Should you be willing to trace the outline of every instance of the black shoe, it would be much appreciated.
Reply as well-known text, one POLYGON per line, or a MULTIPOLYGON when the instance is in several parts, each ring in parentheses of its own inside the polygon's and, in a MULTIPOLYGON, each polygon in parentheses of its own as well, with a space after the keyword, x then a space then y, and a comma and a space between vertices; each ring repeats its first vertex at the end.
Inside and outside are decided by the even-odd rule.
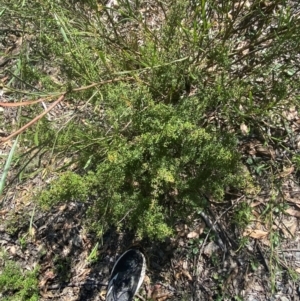
POLYGON ((144 279, 146 267, 146 261, 144 255, 139 251, 135 249, 130 249, 121 255, 115 264, 112 270, 107 290, 106 301, 131 301, 136 293, 140 287, 144 279))

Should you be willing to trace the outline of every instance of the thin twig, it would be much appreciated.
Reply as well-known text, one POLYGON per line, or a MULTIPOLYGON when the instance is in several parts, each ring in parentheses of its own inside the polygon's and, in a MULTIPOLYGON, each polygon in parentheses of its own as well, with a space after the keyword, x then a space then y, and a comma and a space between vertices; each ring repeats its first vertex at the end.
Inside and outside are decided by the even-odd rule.
POLYGON ((0 143, 3 143, 8 141, 17 135, 25 131, 26 129, 39 120, 50 111, 60 102, 64 99, 65 95, 66 94, 63 94, 46 110, 44 112, 37 116, 25 125, 7 137, 3 138, 1 138, 0 143))
POLYGON ((270 269, 266 259, 262 251, 258 242, 256 242, 256 248, 258 252, 261 257, 262 261, 262 263, 268 273, 270 273, 270 269))
MULTIPOLYGON (((244 195, 235 200, 234 204, 233 204, 219 215, 215 220, 213 224, 208 217, 202 211, 200 214, 201 217, 209 228, 209 230, 207 234, 203 243, 202 243, 200 251, 198 257, 198 262, 200 262, 200 258, 202 255, 204 248, 205 245, 212 230, 214 232, 218 239, 217 244, 218 242, 219 247, 224 250, 224 249, 227 250, 227 248, 225 244, 223 242, 218 233, 218 229, 216 229, 216 225, 218 228, 218 223, 221 218, 230 210, 242 199, 244 198, 244 195)), ((199 269, 197 268, 195 272, 196 276, 200 275, 199 274, 199 269)), ((207 199, 210 201, 208 198, 207 199)))
POLYGON ((43 98, 40 98, 40 99, 33 101, 28 101, 12 103, 6 102, 0 102, 0 106, 5 107, 14 107, 25 106, 34 104, 45 101, 47 99, 43 98))
POLYGON ((134 295, 141 300, 144 301, 146 301, 146 299, 140 295, 138 294, 134 295))
POLYGON ((282 250, 276 251, 280 253, 287 252, 300 252, 300 249, 284 249, 282 250))
POLYGON ((80 282, 76 283, 62 284, 55 284, 47 287, 48 290, 54 290, 63 288, 68 287, 74 287, 91 286, 98 287, 103 286, 105 287, 109 284, 96 281, 90 281, 88 282, 80 282))
POLYGON ((75 91, 81 91, 97 86, 105 84, 112 83, 117 81, 126 80, 132 80, 135 78, 131 77, 126 77, 128 78, 119 78, 108 80, 103 81, 101 82, 90 84, 90 85, 77 88, 71 90, 72 92, 75 91))
MULTIPOLYGON (((105 84, 123 80, 131 80, 135 78, 131 77, 128 77, 126 78, 118 78, 107 80, 100 82, 91 84, 87 86, 79 87, 80 88, 71 89, 71 91, 67 91, 62 94, 55 102, 51 104, 51 106, 44 111, 44 112, 37 116, 25 125, 10 135, 6 137, 0 139, 0 143, 3 143, 8 141, 12 138, 26 130, 27 128, 39 120, 55 107, 56 105, 64 99, 66 94, 69 92, 78 91, 76 92, 86 90, 93 87, 105 84)), ((35 101, 16 103, 0 103, 0 106, 9 107, 15 107, 19 106, 35 104, 36 103, 41 102, 46 99, 39 99, 35 101)))
POLYGON ((117 224, 119 224, 127 217, 129 213, 133 211, 133 209, 132 209, 128 210, 128 211, 117 224))

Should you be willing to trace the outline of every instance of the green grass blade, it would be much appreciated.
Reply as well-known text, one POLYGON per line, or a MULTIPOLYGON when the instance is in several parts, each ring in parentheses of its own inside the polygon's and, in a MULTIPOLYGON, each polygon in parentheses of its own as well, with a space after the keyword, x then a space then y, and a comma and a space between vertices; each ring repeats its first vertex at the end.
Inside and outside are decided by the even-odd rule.
POLYGON ((4 9, 0 11, 0 17, 3 15, 6 9, 4 7, 4 9))
POLYGON ((13 156, 15 152, 18 141, 19 136, 18 136, 15 141, 10 152, 4 167, 3 173, 0 182, 0 195, 1 195, 3 191, 6 178, 12 161, 13 156))
POLYGON ((65 25, 62 19, 56 14, 54 14, 55 19, 57 22, 58 27, 59 25, 60 31, 65 41, 66 41, 69 45, 70 41, 67 36, 67 34, 65 30, 65 28, 66 30, 65 25))

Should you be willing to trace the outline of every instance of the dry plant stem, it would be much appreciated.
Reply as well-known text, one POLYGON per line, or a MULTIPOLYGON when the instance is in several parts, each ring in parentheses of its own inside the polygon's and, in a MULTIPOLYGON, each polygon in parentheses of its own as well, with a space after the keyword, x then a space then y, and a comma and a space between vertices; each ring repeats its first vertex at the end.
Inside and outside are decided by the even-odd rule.
MULTIPOLYGON (((121 78, 123 77, 120 78, 117 78, 109 80, 93 83, 89 85, 76 88, 70 90, 65 92, 61 92, 61 93, 74 92, 82 91, 98 86, 110 83, 121 81, 121 80, 126 81, 133 80, 137 78, 129 77, 121 78)), ((27 101, 16 103, 8 103, 0 102, 0 106, 7 107, 15 107, 25 105, 29 105, 38 103, 47 100, 47 98, 40 98, 40 99, 33 101, 27 101)), ((12 90, 20 93, 25 93, 24 91, 20 90, 12 90)))
POLYGON ((27 129, 30 126, 39 120, 50 111, 60 102, 64 99, 65 95, 66 94, 63 94, 46 110, 44 112, 37 116, 25 125, 18 130, 13 133, 7 137, 1 139, 0 142, 3 143, 8 141, 17 135, 21 133, 27 129))
POLYGON ((34 104, 45 101, 47 99, 43 98, 40 98, 40 99, 33 101, 28 101, 13 103, 8 103, 0 102, 0 106, 5 107, 14 107, 25 106, 34 104))
MULTIPOLYGON (((0 143, 3 143, 8 141, 12 138, 26 130, 27 128, 39 120, 55 107, 59 102, 63 100, 67 92, 63 94, 47 109, 44 112, 37 116, 25 125, 7 137, 0 139, 0 143)), ((82 91, 96 86, 114 82, 116 81, 125 80, 132 80, 133 78, 134 77, 129 77, 127 78, 119 78, 103 81, 98 83, 94 83, 90 85, 78 88, 73 89, 72 91, 82 91)), ((39 99, 35 101, 28 102, 14 103, 4 103, 0 102, 0 106, 9 107, 16 107, 24 105, 29 105, 44 101, 46 99, 42 98, 44 99, 39 99)))
POLYGON ((140 295, 138 294, 136 294, 136 297, 143 301, 146 301, 146 299, 140 295))
POLYGON ((135 78, 131 77, 126 77, 128 78, 119 78, 103 81, 98 83, 94 83, 87 86, 80 87, 78 88, 72 89, 72 91, 81 91, 86 90, 88 89, 96 86, 110 83, 123 80, 132 80, 135 78))
MULTIPOLYGON (((200 259, 202 255, 204 248, 205 245, 208 239, 209 235, 211 231, 214 231, 217 237, 219 236, 215 228, 222 217, 224 215, 235 206, 239 203, 239 201, 243 199, 245 197, 244 195, 235 200, 233 204, 219 215, 215 220, 213 224, 212 223, 208 217, 203 213, 201 211, 200 215, 201 217, 209 227, 210 228, 201 247, 198 257, 198 262, 200 262, 200 259), (208 221, 208 225, 207 223, 208 221)), ((223 244, 226 249, 226 247, 222 241, 221 238, 218 238, 218 243, 222 242, 221 243, 222 246, 223 244)), ((197 277, 199 274, 199 272, 198 267, 195 273, 197 277)), ((221 249, 223 248, 219 245, 219 246, 221 249)))
POLYGON ((55 284, 47 287, 48 290, 55 290, 67 287, 76 287, 89 286, 93 286, 97 287, 102 286, 107 287, 107 285, 109 284, 100 282, 92 281, 90 283, 88 282, 82 282, 70 283, 63 286, 60 284, 55 284))
POLYGON ((287 252, 300 252, 300 249, 285 249, 277 251, 280 253, 287 252))

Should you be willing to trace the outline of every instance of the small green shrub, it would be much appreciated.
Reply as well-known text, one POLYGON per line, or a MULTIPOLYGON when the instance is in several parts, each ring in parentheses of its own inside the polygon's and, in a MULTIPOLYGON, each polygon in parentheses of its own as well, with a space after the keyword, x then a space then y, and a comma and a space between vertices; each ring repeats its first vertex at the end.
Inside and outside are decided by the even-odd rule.
POLYGON ((98 130, 98 138, 94 136, 94 144, 91 148, 89 158, 93 156, 89 172, 81 175, 70 172, 63 173, 60 178, 52 183, 50 189, 43 192, 40 198, 42 204, 50 205, 60 202, 74 200, 93 200, 93 204, 89 209, 89 217, 93 221, 97 221, 103 225, 116 225, 125 219, 127 227, 137 230, 139 235, 159 238, 163 238, 171 233, 170 221, 175 217, 183 217, 192 213, 195 208, 202 205, 201 193, 208 192, 217 199, 222 199, 225 186, 243 186, 239 163, 239 156, 236 151, 236 142, 227 132, 217 133, 213 127, 200 128, 199 124, 204 118, 205 102, 199 97, 184 98, 175 105, 168 105, 152 99, 152 95, 146 87, 140 87, 133 90, 130 85, 119 84, 106 87, 102 92, 109 104, 106 108, 106 124, 103 130, 98 130), (106 135, 107 139, 99 139, 106 135))
POLYGON ((35 301, 39 300, 38 291, 38 280, 37 278, 38 268, 36 268, 32 271, 28 271, 24 272, 15 262, 8 260, 4 262, 4 266, 0 275, 0 290, 2 293, 2 300, 11 301, 35 301))
POLYGON ((253 218, 252 209, 250 205, 246 202, 242 202, 238 204, 235 209, 233 218, 232 222, 239 227, 243 229, 244 228, 250 223, 253 218))
POLYGON ((74 173, 70 172, 65 172, 67 173, 62 174, 56 182, 55 185, 51 186, 49 190, 44 191, 40 199, 41 204, 50 207, 53 203, 57 203, 60 199, 63 200, 73 201, 76 200, 83 200, 87 198, 88 194, 88 185, 82 181, 82 177, 74 173))

